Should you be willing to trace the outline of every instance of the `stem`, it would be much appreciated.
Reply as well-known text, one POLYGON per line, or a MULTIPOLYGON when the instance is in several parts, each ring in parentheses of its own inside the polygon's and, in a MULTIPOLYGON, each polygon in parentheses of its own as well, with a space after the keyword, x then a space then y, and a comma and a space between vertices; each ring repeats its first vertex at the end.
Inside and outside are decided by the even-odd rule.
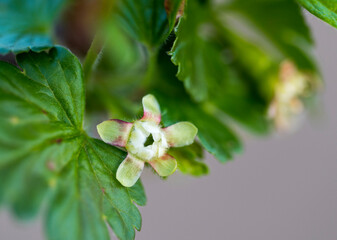
POLYGON ((156 75, 157 59, 158 55, 158 51, 155 49, 148 48, 149 57, 148 60, 148 65, 147 72, 144 78, 143 82, 143 86, 148 89, 149 88, 151 88, 154 84, 154 80, 156 75))
POLYGON ((86 84, 88 83, 91 77, 91 75, 93 71, 97 65, 97 62, 99 54, 101 53, 103 49, 103 45, 101 42, 100 38, 99 33, 97 33, 93 40, 91 45, 89 49, 85 58, 83 66, 84 76, 84 80, 86 84))
MULTIPOLYGON (((84 80, 87 84, 91 77, 91 75, 93 71, 97 65, 97 61, 99 60, 99 56, 101 53, 103 49, 104 45, 102 42, 102 37, 100 29, 96 34, 86 55, 83 66, 84 76, 84 80)), ((114 5, 114 1, 108 0, 103 0, 102 2, 100 18, 100 24, 104 25, 107 20, 108 20, 112 11, 114 5)))

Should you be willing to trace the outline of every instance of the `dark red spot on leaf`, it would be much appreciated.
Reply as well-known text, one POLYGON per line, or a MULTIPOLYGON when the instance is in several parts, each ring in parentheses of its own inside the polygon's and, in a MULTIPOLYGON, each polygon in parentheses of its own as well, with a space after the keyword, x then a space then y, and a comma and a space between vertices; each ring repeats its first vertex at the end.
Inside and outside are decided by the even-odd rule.
POLYGON ((56 167, 54 162, 52 160, 48 160, 50 161, 47 161, 46 166, 50 171, 55 171, 56 167))
POLYGON ((62 143, 63 139, 59 138, 60 139, 56 139, 55 142, 55 143, 59 144, 62 143))

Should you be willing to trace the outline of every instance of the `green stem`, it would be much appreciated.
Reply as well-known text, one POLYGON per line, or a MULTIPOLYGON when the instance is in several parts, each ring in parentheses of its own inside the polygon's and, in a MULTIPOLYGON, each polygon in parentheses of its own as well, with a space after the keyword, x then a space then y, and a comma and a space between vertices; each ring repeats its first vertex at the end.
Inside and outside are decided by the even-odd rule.
MULTIPOLYGON (((85 83, 87 83, 91 79, 91 75, 93 71, 97 65, 97 61, 99 60, 99 56, 101 53, 103 49, 104 45, 103 43, 101 31, 99 30, 96 34, 93 40, 85 58, 83 65, 84 77, 85 83)), ((106 21, 108 21, 114 5, 114 1, 108 0, 103 0, 101 5, 100 24, 104 25, 106 21)))
POLYGON ((147 89, 151 88, 154 84, 156 79, 156 73, 157 61, 158 53, 157 49, 154 49, 148 48, 149 57, 148 59, 148 63, 147 72, 144 78, 143 82, 143 86, 147 89))
POLYGON ((88 83, 91 77, 91 75, 94 69, 97 65, 97 63, 98 57, 101 52, 103 48, 103 45, 100 38, 99 33, 97 33, 93 40, 91 45, 89 49, 85 58, 83 66, 84 76, 85 83, 88 83))

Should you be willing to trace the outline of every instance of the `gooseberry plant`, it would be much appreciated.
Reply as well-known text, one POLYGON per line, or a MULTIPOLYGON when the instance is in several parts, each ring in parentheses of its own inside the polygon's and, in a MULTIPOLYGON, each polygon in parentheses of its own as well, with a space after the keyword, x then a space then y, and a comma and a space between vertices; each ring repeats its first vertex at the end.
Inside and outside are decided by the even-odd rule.
POLYGON ((0 0, 0 154, 0 204, 7 206, 17 217, 28 218, 35 216, 41 208, 45 215, 46 238, 56 240, 109 239, 108 224, 118 239, 135 239, 135 229, 141 230, 141 215, 135 204, 142 206, 146 204, 144 189, 139 178, 144 167, 151 166, 160 177, 167 177, 178 169, 181 173, 194 176, 205 176, 209 170, 203 158, 203 148, 221 162, 226 162, 243 147, 234 129, 238 128, 262 135, 277 131, 289 129, 315 96, 320 84, 319 72, 312 54, 313 41, 302 14, 301 6, 333 26, 337 27, 337 2, 332 0, 233 0, 229 1, 199 0, 101 0, 94 1, 66 0, 0 0))

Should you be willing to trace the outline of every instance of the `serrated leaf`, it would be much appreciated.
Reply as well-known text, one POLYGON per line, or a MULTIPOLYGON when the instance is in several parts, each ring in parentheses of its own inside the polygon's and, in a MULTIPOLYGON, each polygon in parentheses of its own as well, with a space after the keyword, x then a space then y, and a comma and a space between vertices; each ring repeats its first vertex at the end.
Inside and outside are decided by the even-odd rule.
POLYGON ((24 72, 7 63, 0 62, 0 201, 11 208, 20 217, 30 217, 36 214, 47 196, 52 197, 48 204, 47 225, 47 234, 49 239, 61 240, 66 239, 110 239, 105 221, 110 225, 119 239, 133 239, 135 234, 134 228, 141 229, 141 217, 137 208, 133 203, 144 205, 146 200, 143 189, 140 183, 129 189, 121 186, 115 177, 116 169, 125 157, 125 153, 100 141, 88 137, 82 129, 84 110, 84 86, 81 66, 77 58, 64 48, 59 47, 51 49, 48 53, 25 53, 17 56, 18 63, 24 72))
POLYGON ((180 121, 191 121, 198 129, 198 137, 202 146, 209 152, 215 156, 219 161, 224 162, 232 158, 234 154, 240 151, 242 147, 240 141, 234 132, 228 127, 223 118, 214 112, 214 107, 205 106, 202 104, 193 102, 185 90, 183 84, 173 74, 177 72, 177 68, 170 60, 170 58, 167 54, 167 49, 163 48, 160 52, 158 60, 158 64, 156 78, 161 80, 157 85, 154 94, 158 100, 161 108, 162 116, 162 120, 165 126, 168 126, 180 121))
POLYGON ((47 220, 47 229, 50 239, 89 239, 109 239, 108 232, 104 222, 107 221, 119 239, 134 239, 135 235, 134 228, 140 230, 141 226, 141 217, 139 212, 133 201, 144 204, 144 196, 142 190, 138 188, 138 195, 143 195, 133 198, 132 190, 121 186, 115 177, 115 173, 119 165, 121 160, 125 157, 124 153, 98 140, 89 139, 75 155, 73 159, 62 173, 56 192, 52 199, 48 213, 47 220), (65 226, 71 226, 72 232, 65 226))
MULTIPOLYGON (((160 45, 166 38, 169 34, 172 29, 172 20, 170 24, 165 10, 164 4, 164 0, 119 0, 117 6, 117 11, 122 25, 126 31, 128 31, 131 36, 139 41, 144 43, 150 47, 155 47, 160 45)), ((178 9, 174 10, 178 12, 178 9)))
POLYGON ((334 0, 297 0, 299 3, 311 13, 326 22, 337 28, 337 2, 334 0))
POLYGON ((207 25, 210 19, 209 10, 196 1, 188 1, 185 12, 178 25, 176 34, 177 38, 171 50, 172 62, 178 66, 178 70, 177 77, 184 82, 186 89, 196 101, 203 101, 209 97, 210 88, 222 81, 225 77, 225 72, 223 59, 221 53, 211 44, 207 34, 212 31, 211 25, 207 25))
POLYGON ((18 53, 22 52, 26 52, 30 50, 35 51, 40 51, 44 49, 52 47, 53 43, 51 38, 53 25, 64 4, 65 0, 37 0, 33 1, 27 0, 0 0, 0 54, 6 54, 10 52, 18 53))
MULTIPOLYGON (((251 86, 252 84, 246 74, 241 77, 236 74, 243 72, 242 66, 235 65, 231 63, 232 57, 226 55, 232 55, 228 40, 222 38, 222 33, 226 36, 228 35, 213 18, 211 10, 208 4, 201 4, 196 1, 188 2, 186 9, 185 15, 180 22, 177 33, 177 38, 171 51, 172 60, 178 67, 177 77, 184 81, 185 87, 195 100, 200 101, 210 100, 226 113, 251 129, 257 132, 266 132, 268 126, 265 116, 265 104, 259 97, 251 86), (221 39, 221 44, 218 43, 221 39), (217 33, 219 30, 221 34, 217 33)), ((248 57, 242 56, 243 60, 248 57)), ((243 46, 239 42, 238 46, 243 46)), ((256 69, 255 65, 252 69, 256 69)))

